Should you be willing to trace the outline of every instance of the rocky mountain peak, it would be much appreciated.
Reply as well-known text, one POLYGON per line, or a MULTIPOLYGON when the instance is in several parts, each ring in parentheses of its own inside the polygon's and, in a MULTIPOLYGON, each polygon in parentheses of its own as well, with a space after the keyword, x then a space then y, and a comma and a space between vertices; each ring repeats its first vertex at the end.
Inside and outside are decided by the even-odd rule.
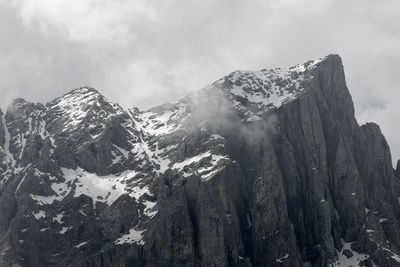
POLYGON ((73 90, 61 97, 49 102, 46 106, 49 110, 53 110, 54 112, 61 115, 63 114, 67 117, 71 119, 70 123, 75 124, 79 124, 88 114, 101 113, 99 116, 115 115, 123 112, 122 108, 118 105, 111 102, 102 95, 96 90, 92 88, 88 87, 82 87, 73 90))
MULTIPOLYGON (((60 143, 64 143, 67 136, 69 141, 74 140, 74 146, 81 146, 83 142, 92 142, 100 138, 101 139, 110 134, 112 129, 123 122, 129 119, 127 113, 117 104, 110 101, 93 88, 85 87, 75 89, 61 97, 54 100, 46 104, 46 109, 44 118, 47 131, 55 133, 54 139, 60 143)), ((110 135, 106 138, 112 138, 110 135)))
POLYGON ((15 100, 6 115, 0 114, 0 266, 9 266, 277 266, 313 267, 326 266, 400 266, 400 188, 391 162, 390 149, 376 124, 358 125, 354 117, 354 107, 346 84, 341 58, 335 54, 324 58, 285 68, 266 69, 258 71, 235 71, 207 87, 178 101, 142 111, 134 108, 127 111, 108 100, 93 88, 85 87, 78 88, 44 105, 15 100))
POLYGON ((7 108, 6 115, 7 119, 10 120, 17 119, 21 117, 25 117, 30 115, 29 114, 35 109, 35 104, 29 102, 22 98, 17 98, 10 103, 7 108))
POLYGON ((282 105, 290 102, 302 95, 305 89, 311 87, 305 84, 312 82, 312 77, 319 74, 319 66, 321 65, 323 70, 327 66, 336 65, 342 68, 341 59, 338 55, 329 55, 325 57, 315 60, 311 60, 305 63, 295 65, 291 67, 283 68, 265 69, 258 71, 235 71, 215 82, 212 87, 221 88, 232 102, 235 109, 242 113, 247 121, 259 120, 260 115, 273 108, 278 108, 282 105))

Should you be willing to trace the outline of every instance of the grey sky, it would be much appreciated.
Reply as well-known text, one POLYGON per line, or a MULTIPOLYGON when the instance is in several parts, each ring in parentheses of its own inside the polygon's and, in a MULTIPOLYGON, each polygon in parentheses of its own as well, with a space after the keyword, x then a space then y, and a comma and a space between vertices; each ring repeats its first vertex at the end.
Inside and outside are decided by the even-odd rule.
POLYGON ((246 1, 242 0, 165 0, 161 1, 149 0, 81 0, 77 1, 63 0, 0 0, 0 106, 4 109, 13 98, 22 97, 31 101, 46 102, 76 87, 88 85, 96 88, 109 98, 127 107, 145 108, 177 99, 212 82, 222 76, 236 69, 255 70, 265 68, 291 65, 335 53, 341 54, 344 63, 348 84, 353 97, 359 122, 374 121, 380 125, 391 146, 395 159, 400 158, 399 88, 400 66, 400 2, 396 0, 301 0, 246 1))

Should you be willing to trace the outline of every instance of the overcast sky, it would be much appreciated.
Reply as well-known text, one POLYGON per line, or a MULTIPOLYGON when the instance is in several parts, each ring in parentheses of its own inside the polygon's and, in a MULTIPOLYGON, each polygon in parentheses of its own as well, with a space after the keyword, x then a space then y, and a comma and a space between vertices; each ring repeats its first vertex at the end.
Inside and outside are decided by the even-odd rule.
POLYGON ((44 103, 74 88, 86 85, 95 87, 110 99, 128 107, 136 106, 142 109, 180 98, 189 92, 203 87, 235 69, 253 70, 282 66, 288 66, 336 53, 341 55, 345 68, 348 85, 353 97, 359 122, 373 121, 379 124, 388 140, 395 158, 400 158, 400 82, 400 2, 396 0, 375 1, 369 0, 272 0, 268 1, 220 0, 161 0, 78 0, 0 0, 0 105, 3 110, 13 98, 22 97, 30 101, 44 103))

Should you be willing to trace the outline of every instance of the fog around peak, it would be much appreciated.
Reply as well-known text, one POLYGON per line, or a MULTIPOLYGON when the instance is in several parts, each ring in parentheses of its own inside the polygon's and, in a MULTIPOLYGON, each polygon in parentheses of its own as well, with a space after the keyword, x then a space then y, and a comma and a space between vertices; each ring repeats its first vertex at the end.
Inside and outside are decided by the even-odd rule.
POLYGON ((397 103, 400 96, 397 79, 400 75, 400 31, 399 2, 392 0, 381 2, 373 1, 293 0, 255 1, 213 1, 209 0, 190 2, 176 0, 159 2, 150 0, 100 2, 93 0, 84 0, 72 3, 66 0, 38 1, 19 0, 13 1, 0 0, 0 106, 3 111, 14 98, 22 97, 28 101, 45 103, 64 94, 72 89, 87 85, 95 88, 111 100, 127 108, 136 107, 143 109, 178 99, 209 84, 236 69, 253 70, 289 66, 336 52, 342 57, 349 89, 356 107, 356 114, 360 123, 371 121, 378 123, 389 142, 395 159, 400 158, 400 124, 398 118, 400 107, 397 103))

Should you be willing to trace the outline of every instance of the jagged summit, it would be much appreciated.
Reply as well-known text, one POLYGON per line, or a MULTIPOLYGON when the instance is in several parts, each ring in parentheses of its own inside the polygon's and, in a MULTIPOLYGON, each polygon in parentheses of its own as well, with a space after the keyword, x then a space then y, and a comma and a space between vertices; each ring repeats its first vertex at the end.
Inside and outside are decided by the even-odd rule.
POLYGON ((17 107, 26 103, 29 103, 23 98, 17 98, 13 100, 10 104, 11 107, 17 107))
POLYGON ((101 93, 96 89, 92 87, 88 86, 83 86, 81 87, 75 88, 71 90, 59 98, 63 98, 70 95, 82 95, 87 97, 88 96, 101 96, 101 93))
POLYGON ((73 90, 63 96, 56 99, 46 104, 46 109, 56 115, 61 120, 65 121, 68 125, 68 127, 84 123, 88 127, 97 127, 114 117, 123 114, 124 110, 117 104, 110 101, 96 90, 89 87, 82 87, 73 90))
POLYGON ((7 108, 6 115, 7 117, 14 118, 20 116, 25 116, 25 114, 30 113, 34 107, 35 106, 33 103, 29 102, 22 98, 17 98, 10 103, 7 108))
POLYGON ((213 83, 211 87, 220 88, 227 96, 231 101, 235 109, 240 112, 246 121, 254 121, 259 120, 262 115, 273 108, 278 108, 284 104, 292 101, 302 95, 306 89, 311 87, 305 84, 310 82, 321 64, 335 64, 341 66, 341 58, 337 55, 330 55, 316 60, 310 60, 305 63, 296 65, 291 67, 283 68, 263 69, 259 71, 235 71, 220 79, 213 83))
MULTIPOLYGON (((283 103, 296 97, 304 89, 303 82, 306 79, 305 72, 309 71, 317 66, 322 62, 334 59, 341 62, 340 55, 332 54, 325 57, 314 60, 310 60, 304 63, 285 68, 281 68, 263 69, 259 71, 244 71, 238 70, 233 72, 214 82, 210 87, 220 87, 227 92, 236 105, 244 101, 259 106, 260 110, 270 107, 278 107, 283 103)), ((65 109, 79 109, 92 107, 96 106, 98 102, 104 102, 117 109, 121 109, 120 106, 110 101, 94 88, 89 86, 83 86, 72 90, 62 96, 51 101, 46 104, 47 107, 61 106, 65 109)), ((35 105, 22 98, 16 98, 9 106, 10 110, 26 105, 35 105)), ((161 110, 175 104, 165 104, 151 108, 149 111, 161 110)))
POLYGON ((280 107, 282 104, 292 100, 301 94, 304 89, 304 84, 306 80, 311 78, 310 72, 322 62, 328 61, 335 59, 341 60, 338 55, 330 55, 316 60, 310 60, 303 64, 298 64, 294 66, 286 68, 281 68, 265 69, 258 71, 235 71, 215 82, 212 86, 222 87, 233 101, 235 106, 252 106, 253 109, 264 110, 274 107, 280 107))
POLYGON ((80 87, 44 105, 18 100, 6 114, 0 114, 0 266, 243 266, 304 267, 387 266, 400 267, 400 187, 391 163, 390 150, 378 126, 370 123, 360 127, 355 120, 353 103, 345 82, 343 67, 339 55, 330 55, 322 59, 290 67, 256 71, 237 71, 227 75, 206 88, 175 102, 141 111, 135 108, 127 110, 108 100, 93 88, 80 87))
POLYGON ((64 95, 46 104, 46 106, 62 106, 67 108, 71 108, 78 107, 82 105, 89 106, 97 106, 101 104, 105 104, 113 106, 117 106, 116 105, 103 96, 100 92, 93 88, 89 87, 81 87, 72 90, 64 95))

